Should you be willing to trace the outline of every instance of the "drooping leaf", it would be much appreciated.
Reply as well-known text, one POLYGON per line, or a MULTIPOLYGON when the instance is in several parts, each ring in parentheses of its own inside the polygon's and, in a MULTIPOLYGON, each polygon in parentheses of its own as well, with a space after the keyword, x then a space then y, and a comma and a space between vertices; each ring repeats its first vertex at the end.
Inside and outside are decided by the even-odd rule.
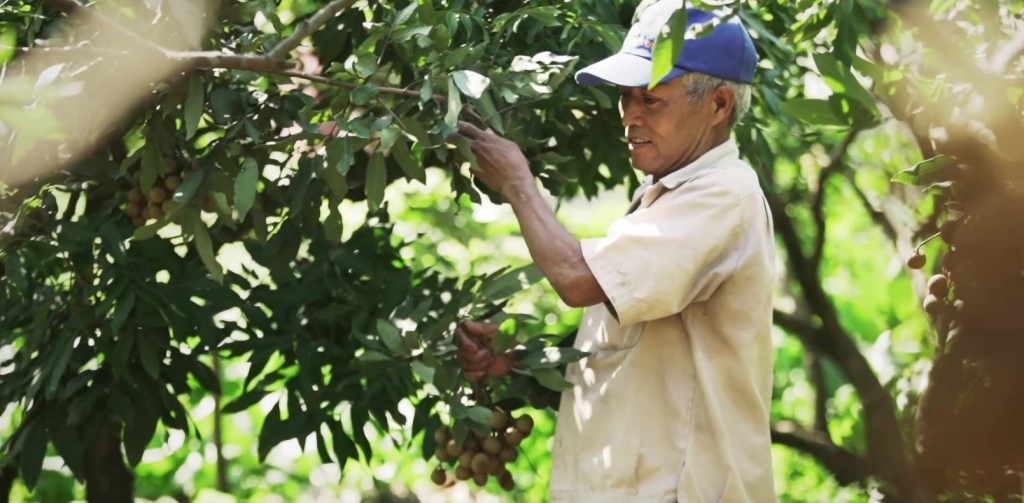
POLYGON ((490 85, 490 78, 470 70, 460 70, 452 74, 453 81, 461 92, 470 98, 477 99, 481 98, 484 93, 490 85))
POLYGON ((836 114, 829 102, 824 100, 799 98, 787 101, 780 104, 780 109, 785 113, 799 120, 813 124, 820 125, 845 126, 849 124, 844 118, 836 114))
POLYGON ((456 129, 458 125, 459 117, 462 108, 462 104, 458 89, 452 78, 448 78, 448 93, 447 112, 444 119, 445 124, 452 130, 456 129))
POLYGON ((367 169, 365 192, 369 208, 374 211, 378 209, 384 200, 384 194, 387 181, 387 175, 384 163, 383 152, 377 151, 371 157, 367 169))
POLYGON ((894 175, 891 179, 892 181, 908 185, 925 186, 954 179, 958 174, 958 164, 955 158, 944 155, 939 155, 920 162, 909 168, 902 170, 894 175))
POLYGON ((205 224, 201 221, 197 221, 194 230, 195 245, 202 261, 209 271, 213 279, 219 283, 223 283, 223 268, 217 260, 213 248, 211 239, 205 224))
POLYGON ((371 83, 367 83, 358 87, 351 92, 350 96, 353 104, 358 105, 364 105, 379 94, 379 86, 371 83))
POLYGON ((205 100, 203 83, 201 78, 198 74, 194 74, 190 77, 188 90, 183 112, 186 131, 185 138, 190 139, 194 136, 200 121, 205 100))
POLYGON ((392 154, 405 174, 408 180, 415 180, 425 184, 426 182, 426 174, 425 170, 420 163, 413 159, 404 139, 399 139, 392 148, 392 154))
POLYGON ((548 388, 560 392, 572 388, 572 384, 565 380, 562 374, 556 370, 551 368, 535 368, 531 370, 531 374, 537 379, 539 383, 548 388))
POLYGON ((37 420, 29 423, 23 434, 24 438, 19 456, 22 479, 26 487, 30 490, 34 490, 39 479, 49 440, 45 425, 37 420))
POLYGON ((654 43, 652 54, 652 72, 647 89, 652 89, 660 83, 662 79, 668 75, 683 52, 688 18, 687 10, 681 1, 677 1, 676 9, 667 22, 666 29, 661 32, 654 43))
POLYGON ((397 354, 406 354, 406 350, 400 332, 396 327, 386 320, 377 319, 377 332, 383 342, 388 349, 397 354))
POLYGON ((248 212, 251 208, 255 199, 259 177, 259 171, 255 159, 251 158, 245 158, 242 171, 235 180, 234 195, 234 204, 239 215, 239 220, 244 220, 248 212))

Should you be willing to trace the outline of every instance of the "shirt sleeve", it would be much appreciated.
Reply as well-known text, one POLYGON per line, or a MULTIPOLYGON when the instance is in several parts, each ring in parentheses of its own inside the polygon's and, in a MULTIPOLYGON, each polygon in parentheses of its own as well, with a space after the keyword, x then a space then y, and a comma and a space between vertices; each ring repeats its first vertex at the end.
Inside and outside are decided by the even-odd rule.
POLYGON ((684 310, 689 304, 706 300, 734 270, 741 254, 741 239, 752 194, 742 195, 722 184, 705 183, 688 189, 684 198, 665 194, 651 206, 621 218, 611 225, 605 237, 581 240, 584 259, 606 294, 612 311, 621 326, 667 317, 684 310))

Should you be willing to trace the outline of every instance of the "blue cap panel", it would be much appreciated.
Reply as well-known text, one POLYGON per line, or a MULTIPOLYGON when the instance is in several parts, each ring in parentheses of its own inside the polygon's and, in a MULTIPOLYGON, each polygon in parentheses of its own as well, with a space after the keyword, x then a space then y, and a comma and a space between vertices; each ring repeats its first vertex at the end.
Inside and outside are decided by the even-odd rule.
MULTIPOLYGON (((663 81, 694 71, 737 82, 752 83, 757 61, 757 54, 750 36, 736 17, 724 22, 720 21, 716 14, 688 7, 687 28, 712 22, 719 22, 710 34, 685 40, 683 51, 669 75, 663 81)), ((578 84, 586 86, 607 83, 640 87, 649 84, 652 54, 654 42, 672 14, 681 6, 680 0, 657 0, 642 12, 638 20, 630 29, 618 54, 609 57, 579 71, 576 76, 578 84), (642 71, 637 59, 647 61, 647 73, 641 77, 636 73, 642 71)))

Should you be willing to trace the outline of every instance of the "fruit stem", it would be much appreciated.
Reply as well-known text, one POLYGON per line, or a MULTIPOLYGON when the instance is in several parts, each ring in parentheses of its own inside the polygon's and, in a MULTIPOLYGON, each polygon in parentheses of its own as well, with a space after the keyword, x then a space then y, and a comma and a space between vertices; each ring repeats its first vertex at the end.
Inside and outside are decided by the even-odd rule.
POLYGON ((928 243, 930 241, 941 235, 941 233, 936 233, 925 239, 920 243, 916 246, 915 251, 920 251, 921 247, 928 243))

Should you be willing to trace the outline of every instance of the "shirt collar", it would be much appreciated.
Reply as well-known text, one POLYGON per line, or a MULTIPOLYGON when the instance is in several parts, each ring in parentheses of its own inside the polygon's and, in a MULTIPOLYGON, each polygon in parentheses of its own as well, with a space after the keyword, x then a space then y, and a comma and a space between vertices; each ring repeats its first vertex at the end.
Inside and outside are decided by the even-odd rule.
MULTIPOLYGON (((658 182, 669 190, 674 189, 704 170, 711 168, 726 160, 739 158, 738 148, 734 140, 731 138, 713 148, 689 164, 665 176, 658 182)), ((653 185, 653 175, 647 175, 642 185, 647 186, 653 185)))

